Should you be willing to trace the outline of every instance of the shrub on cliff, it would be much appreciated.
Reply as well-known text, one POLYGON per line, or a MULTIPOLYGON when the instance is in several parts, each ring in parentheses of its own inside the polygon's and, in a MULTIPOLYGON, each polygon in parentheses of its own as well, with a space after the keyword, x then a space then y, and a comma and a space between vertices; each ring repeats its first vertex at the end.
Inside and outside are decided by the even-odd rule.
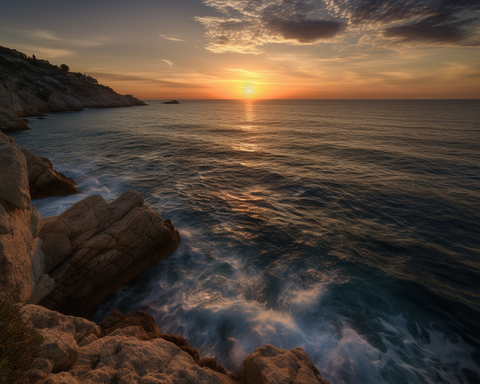
POLYGON ((25 374, 34 358, 38 356, 43 337, 33 328, 24 322, 21 315, 21 305, 15 304, 11 296, 0 299, 0 384, 7 384, 21 383, 26 380, 25 374))
POLYGON ((70 70, 69 66, 65 64, 61 64, 60 67, 61 69, 67 72, 70 70))

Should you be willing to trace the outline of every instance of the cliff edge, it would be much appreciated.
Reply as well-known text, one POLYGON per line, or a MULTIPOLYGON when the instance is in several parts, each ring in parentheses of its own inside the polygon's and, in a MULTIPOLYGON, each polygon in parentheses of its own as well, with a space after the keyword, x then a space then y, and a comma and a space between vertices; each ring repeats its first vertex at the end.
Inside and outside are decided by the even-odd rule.
POLYGON ((139 100, 131 95, 120 95, 108 86, 100 85, 96 79, 81 73, 69 72, 68 66, 64 65, 60 67, 51 64, 47 61, 29 57, 18 51, 0 46, 0 130, 5 132, 30 129, 22 117, 37 116, 45 112, 70 111, 75 111, 87 108, 122 107, 145 105, 143 101, 139 100))

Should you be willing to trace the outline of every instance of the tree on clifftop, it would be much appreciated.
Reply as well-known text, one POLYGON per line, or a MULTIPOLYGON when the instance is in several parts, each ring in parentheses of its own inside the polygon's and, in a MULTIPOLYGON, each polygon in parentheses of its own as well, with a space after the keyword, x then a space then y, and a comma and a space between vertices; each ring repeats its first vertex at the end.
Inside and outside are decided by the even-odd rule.
POLYGON ((65 64, 61 64, 60 67, 61 69, 67 72, 68 72, 70 68, 69 67, 69 66, 65 64))

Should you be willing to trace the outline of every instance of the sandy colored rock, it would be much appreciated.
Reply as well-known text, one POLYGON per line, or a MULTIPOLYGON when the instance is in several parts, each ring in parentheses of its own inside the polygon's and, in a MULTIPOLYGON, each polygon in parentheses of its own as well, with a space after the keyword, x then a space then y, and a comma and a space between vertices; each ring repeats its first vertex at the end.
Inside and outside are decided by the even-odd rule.
MULTIPOLYGON (((90 321, 80 318, 66 315, 35 305, 26 305, 24 309, 23 318, 31 322, 45 338, 41 348, 40 356, 34 360, 32 369, 28 373, 31 377, 35 377, 41 384, 53 383, 57 384, 64 383, 136 383, 153 384, 160 383, 227 384, 235 383, 228 376, 207 367, 200 367, 191 356, 172 343, 160 338, 141 340, 138 336, 141 332, 147 334, 141 326, 128 326, 116 329, 105 337, 97 338, 101 336, 100 328, 90 321), (92 341, 82 344, 88 337, 92 341)), ((123 325, 128 325, 128 318, 117 311, 110 320, 110 324, 117 324, 116 320, 123 321, 123 325)), ((142 317, 139 312, 129 320, 134 323, 141 321, 142 317)), ((151 328, 150 320, 143 324, 147 329, 151 328)))
POLYGON ((28 190, 28 181, 26 163, 25 159, 20 149, 14 140, 0 132, 0 294, 12 294, 16 300, 26 301, 31 298, 36 284, 43 275, 43 255, 41 251, 38 235, 40 227, 40 216, 37 210, 30 203, 30 196, 28 190))
POLYGON ((64 196, 79 193, 79 191, 75 186, 75 182, 71 179, 63 174, 58 172, 53 169, 53 165, 49 159, 43 157, 37 156, 30 151, 24 148, 20 148, 26 160, 27 164, 29 187, 31 198, 36 199, 55 196, 64 196))
POLYGON ((256 350, 247 356, 243 363, 241 374, 241 380, 242 384, 329 384, 320 374, 317 368, 314 366, 309 357, 301 348, 295 348, 290 351, 278 348, 268 344, 256 350))
POLYGON ((40 242, 37 236, 40 222, 40 216, 35 208, 31 205, 26 209, 10 209, 0 202, 0 292, 3 294, 12 294, 17 301, 28 301, 34 291, 35 285, 40 276, 35 276, 32 270, 32 260, 44 258, 40 248, 40 242))
POLYGON ((173 344, 163 339, 155 339, 148 342, 122 336, 106 336, 80 349, 79 355, 76 362, 69 372, 74 378, 83 383, 103 383, 115 381, 120 384, 135 383, 178 383, 233 384, 232 380, 227 376, 214 371, 208 368, 201 368, 194 361, 191 356, 181 350, 173 344))
POLYGON ((13 139, 0 132, 0 199, 12 206, 18 208, 26 209, 30 202, 30 196, 28 184, 28 177, 27 164, 19 146, 15 143, 13 139))
MULTIPOLYGON (((100 325, 102 332, 102 336, 118 334, 126 334, 128 331, 128 335, 136 337, 142 340, 150 340, 156 338, 162 338, 174 344, 191 356, 197 364, 200 362, 200 356, 198 351, 189 344, 185 338, 179 335, 164 334, 158 330, 153 316, 141 311, 137 311, 127 316, 123 315, 119 310, 113 310, 109 317, 100 325)), ((219 372, 226 371, 215 362, 221 369, 214 369, 219 372)))
POLYGON ((79 344, 86 345, 83 341, 88 338, 92 342, 98 339, 101 334, 100 328, 95 323, 79 317, 67 316, 40 306, 34 305, 26 305, 23 309, 23 318, 39 331, 44 338, 39 357, 34 362, 33 369, 48 374, 52 372, 66 371, 72 367, 76 360, 80 349, 79 344))
POLYGON ((57 219, 47 218, 39 236, 44 242, 42 249, 45 254, 48 267, 45 271, 55 280, 55 285, 51 293, 41 301, 42 305, 65 313, 88 317, 103 299, 175 250, 179 241, 178 232, 170 225, 166 225, 161 216, 144 204, 143 199, 134 191, 126 191, 113 202, 108 203, 99 195, 90 196, 74 205, 57 218, 63 222, 65 231, 60 230, 61 226, 57 219), (71 245, 72 253, 65 254, 71 245), (63 245, 57 246, 57 239, 63 245), (53 255, 48 253, 53 249, 53 255))

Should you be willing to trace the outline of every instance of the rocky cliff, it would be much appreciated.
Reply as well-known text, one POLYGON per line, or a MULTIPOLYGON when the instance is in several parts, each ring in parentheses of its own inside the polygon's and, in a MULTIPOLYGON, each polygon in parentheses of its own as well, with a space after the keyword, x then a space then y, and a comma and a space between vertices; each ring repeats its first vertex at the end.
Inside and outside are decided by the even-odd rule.
POLYGON ((146 103, 130 95, 120 95, 108 87, 98 84, 97 80, 89 76, 79 73, 70 72, 46 61, 28 57, 23 53, 0 46, 0 131, 13 131, 29 129, 26 122, 21 118, 40 115, 44 112, 83 110, 83 108, 122 107, 142 105, 146 103))

